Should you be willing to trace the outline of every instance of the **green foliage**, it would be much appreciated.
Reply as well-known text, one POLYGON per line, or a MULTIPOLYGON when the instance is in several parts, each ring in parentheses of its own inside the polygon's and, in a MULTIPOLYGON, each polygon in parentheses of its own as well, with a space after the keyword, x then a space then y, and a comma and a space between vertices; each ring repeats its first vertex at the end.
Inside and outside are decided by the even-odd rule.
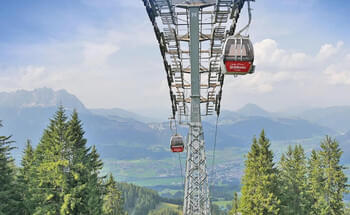
POLYGON ((215 204, 211 204, 211 214, 214 215, 226 215, 226 214, 225 212, 221 210, 219 206, 215 204))
POLYGON ((124 209, 124 202, 121 191, 120 192, 117 188, 116 182, 114 180, 112 175, 109 175, 108 179, 106 183, 106 193, 104 197, 103 210, 103 214, 106 215, 121 215, 125 214, 124 209))
POLYGON ((309 214, 310 206, 310 197, 308 192, 307 175, 307 163, 305 154, 303 149, 301 145, 296 145, 293 149, 290 145, 287 152, 282 155, 280 163, 279 162, 280 170, 279 174, 280 184, 281 214, 289 215, 302 214, 309 214))
POLYGON ((64 108, 60 106, 44 132, 38 145, 35 150, 28 140, 21 160, 21 168, 17 171, 9 154, 12 148, 10 137, 0 136, 0 215, 14 214, 33 215, 94 215, 98 214, 109 215, 124 215, 124 197, 126 208, 134 215, 143 215, 156 208, 161 199, 155 191, 123 183, 117 185, 111 174, 107 180, 101 174, 103 164, 95 147, 88 148, 81 122, 76 111, 72 113, 70 119, 66 116, 64 108))
POLYGON ((127 214, 138 215, 143 215, 156 208, 156 206, 160 203, 161 199, 156 191, 151 190, 146 188, 139 187, 132 184, 122 183, 118 183, 118 188, 122 191, 125 201, 125 210, 129 213, 127 214))
POLYGON ((258 141, 254 138, 251 149, 247 156, 245 172, 242 181, 242 196, 239 201, 236 193, 233 202, 233 207, 230 213, 232 215, 241 213, 245 215, 256 214, 275 214, 292 215, 296 214, 303 215, 336 215, 349 214, 349 209, 344 207, 344 194, 348 192, 347 178, 344 173, 344 168, 340 163, 342 152, 337 141, 327 136, 321 143, 321 149, 317 151, 313 150, 307 163, 304 150, 300 144, 293 148, 289 147, 287 152, 281 156, 279 164, 279 170, 274 168, 273 157, 272 153, 269 149, 270 143, 265 137, 264 131, 258 141))
POLYGON ((235 191, 234 196, 232 203, 232 208, 229 213, 231 215, 237 215, 239 212, 239 198, 237 192, 236 193, 235 191))
POLYGON ((22 214, 58 214, 64 215, 69 214, 102 214, 102 208, 105 191, 108 193, 108 189, 104 190, 103 177, 100 177, 100 172, 103 166, 95 147, 91 149, 86 147, 87 140, 84 137, 84 132, 76 111, 74 111, 70 119, 66 115, 63 107, 60 106, 49 125, 44 131, 42 138, 35 151, 29 142, 23 156, 22 165, 19 176, 19 184, 24 188, 23 197, 24 211, 22 214))
POLYGON ((309 159, 308 164, 308 170, 309 168, 308 177, 308 184, 310 195, 311 207, 310 214, 314 215, 322 213, 321 212, 322 208, 326 207, 325 206, 325 200, 323 194, 323 186, 324 178, 322 168, 321 161, 319 157, 319 153, 315 150, 313 150, 309 159))
POLYGON ((309 162, 310 168, 310 180, 312 197, 312 210, 311 214, 330 215, 339 215, 344 214, 344 203, 343 199, 344 195, 348 190, 347 184, 347 178, 344 173, 344 167, 340 163, 340 159, 343 152, 339 147, 339 145, 337 141, 327 136, 321 143, 321 150, 317 152, 313 151, 309 162))
MULTIPOLYGON (((15 214, 20 210, 20 198, 15 181, 15 174, 16 172, 14 164, 13 159, 10 155, 10 151, 14 148, 10 146, 13 142, 11 140, 11 136, 0 136, 0 214, 8 215, 15 214)), ((2 127, 1 120, 0 122, 0 127, 2 127)))
POLYGON ((91 214, 101 214, 102 212, 103 199, 102 197, 103 193, 102 180, 103 179, 98 177, 103 166, 103 164, 99 157, 99 155, 96 150, 95 146, 93 146, 91 151, 88 155, 89 165, 88 163, 88 168, 91 172, 90 171, 90 177, 87 182, 87 188, 88 192, 87 199, 87 203, 88 213, 91 214))
POLYGON ((239 210, 242 214, 251 215, 279 214, 280 206, 280 202, 278 192, 278 183, 277 178, 278 172, 273 161, 273 154, 270 148, 270 143, 266 136, 263 130, 258 141, 255 137, 253 143, 247 157, 245 164, 245 168, 244 175, 242 179, 242 196, 240 200, 239 210))
POLYGON ((32 194, 36 191, 33 189, 32 178, 34 177, 32 167, 33 169, 34 155, 34 150, 31 144, 30 140, 27 140, 26 147, 23 153, 23 155, 21 163, 22 168, 19 169, 18 179, 17 180, 17 186, 21 189, 22 197, 21 214, 27 215, 28 214, 33 214, 33 211, 34 205, 32 205, 32 200, 33 196, 32 194))
POLYGON ((345 205, 344 215, 350 215, 350 204, 349 203, 345 205))
POLYGON ((60 107, 56 113, 53 120, 51 118, 48 128, 44 130, 43 136, 34 153, 34 159, 32 171, 33 176, 31 183, 34 189, 33 200, 32 205, 35 205, 34 214, 59 214, 62 206, 65 207, 67 199, 65 196, 70 190, 69 184, 70 166, 69 159, 67 156, 67 152, 69 149, 67 116, 65 114, 63 107, 60 107))
MULTIPOLYGON (((81 122, 75 110, 68 119, 62 106, 60 107, 45 130, 36 150, 28 140, 21 160, 21 168, 16 168, 10 154, 12 141, 10 136, 0 136, 0 215, 20 214, 27 215, 94 215, 98 214, 107 215, 123 215, 127 214, 136 215, 171 215, 182 214, 173 208, 158 207, 164 199, 160 198, 157 192, 130 184, 122 183, 116 183, 111 174, 106 180, 101 174, 103 164, 95 147, 88 148, 81 122)), ((347 178, 344 173, 344 168, 340 163, 340 159, 343 153, 339 146, 338 142, 327 136, 321 143, 321 149, 317 151, 312 151, 308 163, 303 149, 300 145, 289 147, 287 152, 282 155, 278 168, 275 167, 269 141, 263 130, 258 140, 254 138, 253 143, 245 161, 245 169, 242 183, 241 198, 235 193, 229 214, 260 215, 280 214, 287 215, 297 214, 304 215, 342 215, 350 214, 349 207, 345 207, 343 199, 344 195, 348 191, 347 178)), ((227 214, 216 205, 211 205, 212 215, 220 215, 227 214)))

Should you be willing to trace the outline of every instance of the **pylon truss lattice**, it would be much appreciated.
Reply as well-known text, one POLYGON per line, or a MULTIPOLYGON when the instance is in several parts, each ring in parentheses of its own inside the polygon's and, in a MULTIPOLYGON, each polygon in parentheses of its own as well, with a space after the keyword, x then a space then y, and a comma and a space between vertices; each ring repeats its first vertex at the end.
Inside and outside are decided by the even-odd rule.
MULTIPOLYGON (((182 6, 188 4, 201 4, 189 1, 173 0, 143 0, 145 6, 149 17, 153 25, 156 37, 158 41, 162 56, 168 83, 172 108, 172 114, 174 118, 177 113, 183 119, 189 115, 188 106, 191 102, 191 86, 190 75, 191 67, 190 62, 189 39, 189 17, 188 8, 182 6)), ((200 10, 199 15, 200 43, 200 82, 201 92, 200 99, 202 115, 212 115, 215 111, 219 116, 220 110, 220 105, 224 80, 224 76, 221 72, 220 65, 220 60, 223 44, 227 36, 233 35, 235 31, 237 21, 241 10, 246 0, 219 0, 215 1, 207 1, 200 10)))

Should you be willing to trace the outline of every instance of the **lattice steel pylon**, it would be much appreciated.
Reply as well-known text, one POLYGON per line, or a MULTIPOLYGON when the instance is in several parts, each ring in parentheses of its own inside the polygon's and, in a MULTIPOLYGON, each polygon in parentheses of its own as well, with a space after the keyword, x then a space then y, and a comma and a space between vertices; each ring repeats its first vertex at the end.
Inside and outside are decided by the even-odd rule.
POLYGON ((220 112, 220 106, 224 76, 220 68, 220 61, 222 50, 226 37, 234 34, 240 12, 245 2, 254 0, 143 0, 148 15, 152 23, 162 56, 168 83, 172 108, 172 118, 179 117, 180 121, 187 117, 191 118, 183 123, 189 126, 189 133, 186 148, 187 149, 183 215, 211 215, 210 209, 209 188, 204 139, 201 120, 201 116, 213 115, 214 110, 218 116, 220 112))

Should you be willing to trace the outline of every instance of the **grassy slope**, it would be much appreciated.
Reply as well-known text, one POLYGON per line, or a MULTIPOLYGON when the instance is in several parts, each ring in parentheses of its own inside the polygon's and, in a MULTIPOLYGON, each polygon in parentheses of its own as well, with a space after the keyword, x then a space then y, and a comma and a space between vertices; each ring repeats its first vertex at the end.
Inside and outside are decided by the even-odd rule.
POLYGON ((172 209, 177 212, 180 214, 178 215, 182 215, 183 214, 182 211, 182 207, 178 205, 169 203, 161 202, 162 203, 158 204, 155 210, 156 211, 164 208, 168 208, 172 209))

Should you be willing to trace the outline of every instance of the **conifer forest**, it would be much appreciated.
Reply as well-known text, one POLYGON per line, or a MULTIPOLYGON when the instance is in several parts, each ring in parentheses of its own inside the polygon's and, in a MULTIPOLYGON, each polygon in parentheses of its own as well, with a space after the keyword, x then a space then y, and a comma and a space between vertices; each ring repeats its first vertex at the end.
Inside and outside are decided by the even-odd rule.
MULTIPOLYGON (((28 140, 19 165, 16 165, 11 155, 13 141, 11 136, 0 136, 0 215, 7 215, 19 214, 28 215, 55 214, 110 215, 170 215, 181 214, 182 199, 167 199, 162 197, 155 191, 137 186, 132 184, 116 182, 112 174, 102 175, 103 164, 95 146, 88 147, 82 124, 75 110, 68 117, 65 110, 61 105, 49 121, 47 128, 43 132, 40 141, 34 149, 30 140, 28 140), (164 204, 174 205, 177 207, 159 207, 164 204)), ((350 210, 344 200, 344 195, 348 193, 349 189, 344 171, 345 167, 339 163, 343 153, 336 140, 326 135, 320 144, 320 149, 306 153, 301 145, 289 146, 288 150, 282 154, 280 160, 276 161, 266 134, 263 130, 259 136, 253 138, 250 150, 246 156, 244 174, 242 178, 240 190, 234 191, 234 197, 228 210, 223 210, 213 203, 210 209, 213 215, 227 214, 232 215, 244 214, 251 215, 259 214, 308 215, 343 215, 350 214, 350 210)))

